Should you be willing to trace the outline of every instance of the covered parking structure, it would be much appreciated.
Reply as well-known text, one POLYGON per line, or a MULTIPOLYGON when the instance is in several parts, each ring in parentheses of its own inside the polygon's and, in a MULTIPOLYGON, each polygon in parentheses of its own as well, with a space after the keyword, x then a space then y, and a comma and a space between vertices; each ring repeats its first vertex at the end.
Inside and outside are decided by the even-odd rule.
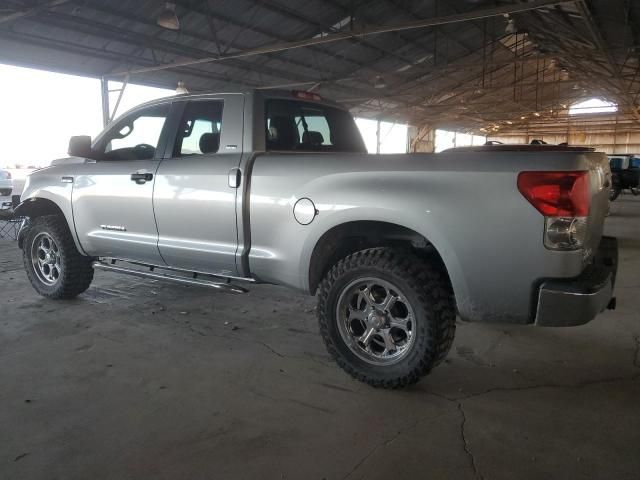
MULTIPOLYGON (((378 391, 352 381, 331 363, 317 334, 313 300, 273 286, 256 286, 244 299, 105 274, 79 299, 55 304, 36 296, 28 284, 15 243, 0 240, 0 478, 373 478, 637 478, 640 467, 640 399, 639 202, 625 194, 612 207, 606 231, 620 238, 621 262, 617 283, 618 307, 585 326, 566 330, 459 323, 457 340, 445 364, 413 389, 401 392, 378 391)), ((116 90, 132 83, 198 92, 243 88, 308 90, 345 104, 356 116, 410 124, 410 150, 428 152, 435 150, 438 129, 522 144, 535 140, 588 144, 611 153, 639 152, 640 3, 629 0, 542 0, 520 1, 464 0, 311 0, 304 3, 284 0, 206 0, 102 2, 98 0, 5 0, 0 8, 0 62, 102 79, 103 123, 119 114, 116 90), (594 97, 617 107, 612 112, 572 115, 572 107, 594 97)))
MULTIPOLYGON (((96 77, 107 80, 126 81, 175 89, 180 81, 191 92, 223 90, 231 85, 247 88, 288 88, 314 91, 349 106, 355 115, 406 122, 424 133, 436 127, 492 135, 528 132, 537 134, 603 131, 604 122, 610 135, 631 133, 638 120, 637 101, 640 83, 637 49, 640 5, 624 0, 499 2, 479 1, 313 1, 304 5, 276 0, 180 1, 173 4, 179 23, 177 31, 158 26, 157 19, 167 10, 164 2, 152 1, 108 3, 90 0, 80 2, 64 0, 34 3, 10 0, 0 21, 1 62, 96 77), (616 115, 605 122, 581 117, 579 122, 571 122, 569 106, 589 98, 600 98, 619 105, 616 115)), ((108 106, 105 95, 105 121, 116 105, 108 106)))

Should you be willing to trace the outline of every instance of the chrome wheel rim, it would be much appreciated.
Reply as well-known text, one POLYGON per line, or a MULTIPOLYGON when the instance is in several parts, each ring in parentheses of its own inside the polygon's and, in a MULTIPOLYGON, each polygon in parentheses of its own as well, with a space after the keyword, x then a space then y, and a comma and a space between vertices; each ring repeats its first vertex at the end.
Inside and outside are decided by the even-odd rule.
POLYGON ((352 352, 366 362, 377 365, 389 365, 397 363, 409 353, 415 342, 415 317, 413 309, 405 296, 398 287, 387 281, 373 277, 354 280, 344 288, 338 300, 336 316, 341 337, 352 352))
POLYGON ((61 263, 61 257, 58 245, 50 235, 44 232, 37 234, 32 243, 31 250, 31 257, 34 270, 39 280, 43 283, 49 286, 53 286, 58 282, 62 272, 61 263))

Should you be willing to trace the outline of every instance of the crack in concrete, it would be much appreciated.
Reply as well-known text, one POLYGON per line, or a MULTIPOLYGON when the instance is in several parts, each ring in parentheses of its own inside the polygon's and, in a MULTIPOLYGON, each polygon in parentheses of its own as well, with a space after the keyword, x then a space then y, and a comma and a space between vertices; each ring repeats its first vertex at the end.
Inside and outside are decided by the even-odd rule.
POLYGON ((479 397, 490 393, 497 392, 523 391, 542 388, 564 388, 568 389, 579 388, 600 384, 634 381, 640 377, 640 373, 635 375, 622 377, 613 377, 594 380, 588 380, 572 384, 555 384, 553 383, 511 387, 498 387, 492 388, 476 393, 465 396, 454 398, 447 397, 443 395, 436 395, 454 402, 463 401, 470 399, 479 397))
POLYGON ((286 356, 277 351, 269 345, 266 343, 262 341, 255 341, 253 342, 263 346, 268 350, 277 356, 281 358, 287 358, 286 356))
POLYGON ((345 480, 352 476, 361 466, 365 464, 368 459, 377 451, 381 448, 385 447, 392 443, 396 440, 402 435, 413 429, 422 422, 427 419, 421 419, 416 421, 410 425, 406 428, 400 430, 394 435, 390 438, 376 445, 365 455, 343 476, 341 480, 345 480))
POLYGON ((475 476, 478 480, 483 480, 483 477, 478 468, 477 462, 475 457, 470 447, 466 434, 465 428, 467 420, 466 414, 463 407, 462 401, 457 401, 457 408, 461 415, 460 433, 463 444, 463 448, 468 457, 475 476))
MULTIPOLYGON (((455 404, 461 416, 460 433, 463 449, 469 458, 471 467, 477 480, 485 479, 479 470, 477 460, 470 447, 465 428, 467 421, 467 417, 463 403, 467 400, 477 398, 490 393, 497 392, 523 391, 544 388, 566 388, 570 389, 577 388, 600 384, 633 381, 640 378, 640 374, 624 377, 615 377, 581 382, 574 384, 540 384, 516 387, 499 387, 491 388, 481 392, 457 398, 449 397, 443 394, 432 392, 425 393, 455 404)), ((633 336, 636 343, 636 348, 634 356, 634 365, 640 369, 640 336, 633 336)))

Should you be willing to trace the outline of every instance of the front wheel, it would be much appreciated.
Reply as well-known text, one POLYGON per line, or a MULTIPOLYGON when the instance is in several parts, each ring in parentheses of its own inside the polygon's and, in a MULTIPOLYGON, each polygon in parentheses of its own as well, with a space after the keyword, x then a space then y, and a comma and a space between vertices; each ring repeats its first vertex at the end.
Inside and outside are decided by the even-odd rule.
POLYGON ((27 275, 34 289, 42 296, 53 299, 68 299, 76 296, 83 292, 90 286, 94 273, 91 263, 91 258, 81 255, 77 249, 65 220, 61 216, 50 215, 36 218, 27 232, 23 246, 23 261, 27 275))
POLYGON ((319 287, 318 315, 321 334, 329 352, 340 366, 355 378, 376 387, 397 388, 415 383, 443 360, 453 341, 455 330, 455 304, 449 284, 440 271, 412 254, 385 248, 376 248, 357 252, 341 260, 330 270, 319 287))

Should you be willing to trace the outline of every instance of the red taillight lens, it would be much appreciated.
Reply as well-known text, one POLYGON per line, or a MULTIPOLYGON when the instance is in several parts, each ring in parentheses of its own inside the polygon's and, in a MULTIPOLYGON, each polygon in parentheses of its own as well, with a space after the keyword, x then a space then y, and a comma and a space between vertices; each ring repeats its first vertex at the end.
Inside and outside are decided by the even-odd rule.
POLYGON ((589 190, 589 176, 587 171, 531 171, 529 172, 521 172, 518 177, 517 185, 520 192, 536 209, 546 217, 583 217, 588 215, 590 199, 589 190))

